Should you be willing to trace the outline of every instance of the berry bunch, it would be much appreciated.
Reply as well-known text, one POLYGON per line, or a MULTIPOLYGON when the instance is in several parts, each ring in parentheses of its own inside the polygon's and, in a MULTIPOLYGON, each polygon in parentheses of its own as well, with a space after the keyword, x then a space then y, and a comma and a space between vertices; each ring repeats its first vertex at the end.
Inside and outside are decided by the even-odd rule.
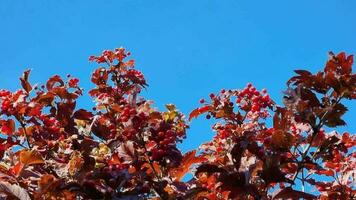
POLYGON ((249 111, 253 112, 259 112, 267 107, 271 107, 274 104, 267 93, 266 89, 263 89, 260 93, 250 82, 243 90, 238 92, 237 95, 236 103, 240 104, 240 108, 245 111, 251 110, 249 111))

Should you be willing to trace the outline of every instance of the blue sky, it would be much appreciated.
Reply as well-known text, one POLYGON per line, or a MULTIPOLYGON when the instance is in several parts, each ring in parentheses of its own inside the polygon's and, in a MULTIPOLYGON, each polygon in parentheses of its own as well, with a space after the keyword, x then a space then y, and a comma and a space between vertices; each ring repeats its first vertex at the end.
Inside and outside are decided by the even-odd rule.
MULTIPOLYGON (((32 68, 31 83, 44 83, 48 77, 57 74, 64 76, 68 73, 80 78, 82 86, 88 91, 92 86, 89 76, 96 66, 88 62, 88 56, 99 53, 103 50, 123 46, 131 51, 136 62, 137 68, 143 71, 150 86, 144 93, 146 97, 155 101, 157 107, 162 109, 166 103, 174 103, 183 112, 187 114, 198 105, 199 98, 207 97, 210 92, 216 92, 223 88, 242 88, 250 81, 260 89, 267 88, 273 98, 279 103, 287 79, 293 75, 293 70, 303 68, 314 72, 323 68, 329 50, 336 52, 345 51, 351 54, 356 53, 356 14, 355 10, 356 2, 343 0, 334 1, 326 0, 312 1, 308 0, 290 1, 233 1, 214 0, 184 1, 162 0, 158 1, 138 0, 94 1, 84 0, 58 1, 32 0, 21 1, 3 0, 0 3, 0 88, 16 89, 20 86, 18 78, 26 68, 32 68)), ((194 148, 211 137, 210 124, 203 117, 192 122, 186 142, 181 146, 183 150, 194 148)), ((352 120, 356 117, 356 102, 348 102, 350 112, 345 116, 349 126, 340 129, 355 133, 356 125, 352 120)), ((91 109, 93 103, 85 96, 80 99, 79 106, 91 109)))

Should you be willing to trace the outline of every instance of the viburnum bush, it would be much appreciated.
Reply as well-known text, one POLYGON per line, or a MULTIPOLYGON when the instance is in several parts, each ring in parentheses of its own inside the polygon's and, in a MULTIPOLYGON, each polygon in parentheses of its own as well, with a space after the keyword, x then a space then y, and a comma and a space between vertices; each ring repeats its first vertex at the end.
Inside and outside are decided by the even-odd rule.
POLYGON ((247 199, 355 199, 356 161, 356 136, 348 132, 341 133, 331 129, 347 124, 342 118, 347 110, 342 101, 356 99, 356 76, 352 71, 353 57, 342 53, 335 55, 331 53, 323 71, 314 74, 304 70, 295 70, 297 75, 289 79, 283 100, 283 105, 277 105, 270 97, 265 89, 259 91, 251 83, 241 90, 222 90, 216 94, 210 94, 207 100, 200 100, 201 106, 191 112, 188 120, 171 104, 166 105, 166 111, 159 111, 152 106, 153 102, 140 97, 141 90, 148 86, 142 73, 134 68, 134 61, 125 59, 131 54, 121 47, 112 51, 106 50, 99 56, 92 56, 88 59, 101 65, 92 73, 91 80, 96 86, 88 92, 96 103, 92 111, 76 108, 76 100, 84 91, 78 86, 79 80, 68 75, 65 79, 57 75, 50 78, 45 85, 34 86, 29 81, 30 70, 25 71, 20 79, 22 88, 16 91, 0 90, 1 117, 0 122, 0 199, 123 199, 183 199, 202 200, 247 199), (212 140, 204 144, 197 150, 193 150, 184 154, 177 148, 177 144, 185 140, 188 122, 203 114, 214 123, 212 130, 216 133, 212 140), (185 179, 187 173, 194 173, 190 180, 185 179))

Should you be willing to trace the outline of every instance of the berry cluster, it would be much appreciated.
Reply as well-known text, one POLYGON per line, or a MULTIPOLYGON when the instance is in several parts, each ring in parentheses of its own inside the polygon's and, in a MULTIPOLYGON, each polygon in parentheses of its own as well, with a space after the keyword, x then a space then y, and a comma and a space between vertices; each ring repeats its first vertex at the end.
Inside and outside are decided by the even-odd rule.
POLYGON ((260 92, 250 83, 241 91, 239 91, 237 96, 236 103, 240 104, 241 109, 246 111, 250 110, 252 112, 259 112, 263 109, 269 106, 273 105, 273 101, 272 101, 267 93, 266 89, 264 89, 260 92))
POLYGON ((6 90, 0 90, 0 96, 1 108, 1 112, 5 114, 9 114, 13 112, 13 96, 17 96, 20 95, 21 91, 16 92, 16 94, 12 94, 10 91, 6 90), (17 94, 19 95, 16 95, 17 94))
POLYGON ((72 79, 69 79, 68 83, 69 87, 76 88, 78 87, 79 79, 75 78, 70 78, 72 79))
POLYGON ((159 161, 169 153, 170 149, 170 148, 175 147, 177 141, 182 133, 176 132, 170 129, 164 130, 164 124, 161 128, 156 131, 154 131, 150 139, 155 142, 155 143, 154 147, 150 150, 152 160, 159 161))

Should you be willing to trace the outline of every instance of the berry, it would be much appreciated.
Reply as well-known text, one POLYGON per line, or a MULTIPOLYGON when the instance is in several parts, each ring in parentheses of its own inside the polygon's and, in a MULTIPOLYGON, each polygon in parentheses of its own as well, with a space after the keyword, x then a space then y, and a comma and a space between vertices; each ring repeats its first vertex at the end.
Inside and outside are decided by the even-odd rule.
POLYGON ((236 104, 237 102, 238 104, 241 102, 241 98, 237 98, 236 100, 236 104))
POLYGON ((258 111, 259 111, 260 107, 259 106, 255 104, 255 105, 252 106, 251 111, 255 112, 258 111))

